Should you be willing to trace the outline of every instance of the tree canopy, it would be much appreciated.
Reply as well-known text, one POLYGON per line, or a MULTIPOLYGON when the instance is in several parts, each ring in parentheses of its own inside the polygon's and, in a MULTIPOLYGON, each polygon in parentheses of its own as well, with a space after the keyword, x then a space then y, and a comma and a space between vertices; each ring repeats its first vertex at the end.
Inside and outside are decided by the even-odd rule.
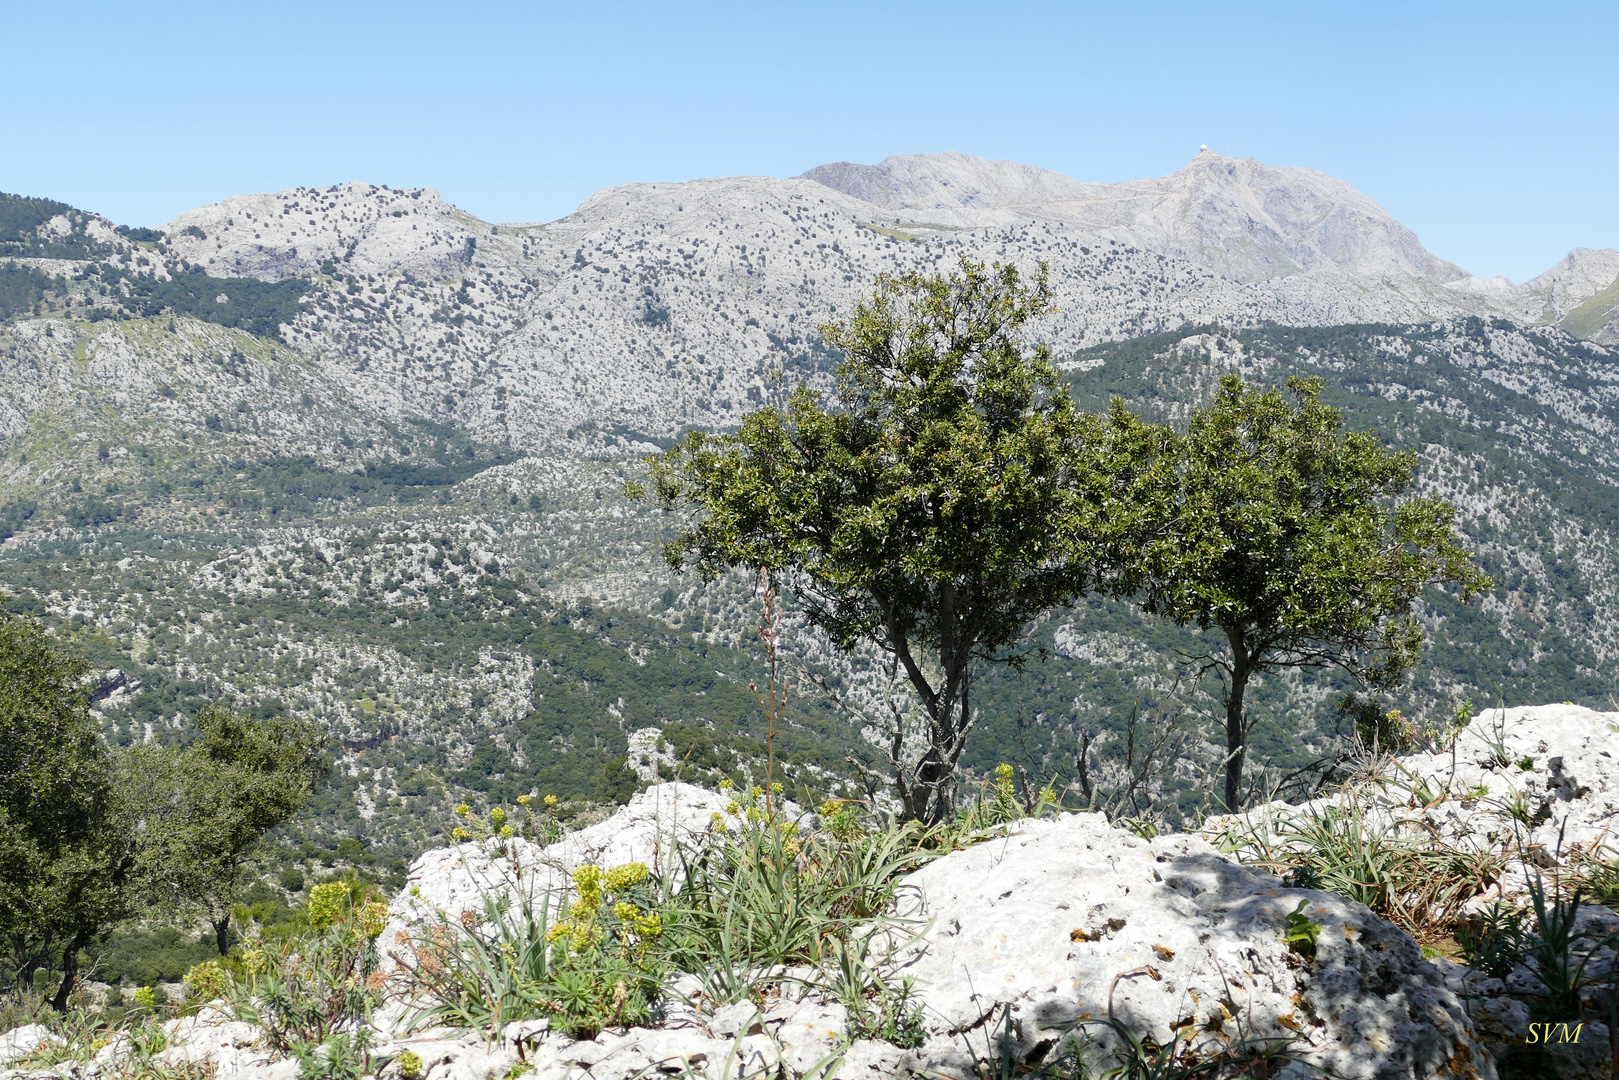
POLYGON ((314 722, 275 718, 256 722, 215 703, 201 708, 194 717, 200 736, 188 747, 135 751, 139 765, 148 775, 148 786, 161 793, 161 804, 151 809, 159 824, 144 847, 148 875, 159 892, 202 909, 214 930, 219 954, 227 954, 230 913, 242 890, 244 874, 268 831, 291 820, 304 805, 314 784, 326 770, 324 734, 314 722))
POLYGON ((116 751, 107 749, 90 708, 85 658, 32 620, 0 614, 0 939, 9 954, 5 982, 28 987, 35 971, 54 967, 63 974, 52 1004, 63 1010, 76 979, 80 952, 153 901, 199 905, 209 914, 221 952, 244 870, 265 833, 297 813, 324 767, 325 736, 313 723, 276 719, 254 722, 217 705, 203 707, 195 717, 199 735, 189 747, 146 745, 116 751))
POLYGON ((1344 432, 1338 411, 1320 402, 1321 379, 1292 378, 1286 383, 1290 398, 1276 388, 1260 391, 1229 375, 1221 379, 1211 405, 1195 411, 1173 451, 1174 474, 1143 507, 1143 543, 1133 572, 1144 610, 1220 635, 1223 646, 1196 659, 1225 678, 1227 752, 1224 795, 1228 808, 1239 807, 1247 736, 1253 721, 1244 711, 1244 693, 1255 674, 1278 669, 1338 666, 1374 689, 1396 685, 1418 658, 1424 637, 1411 609, 1426 587, 1442 583, 1456 586, 1465 601, 1491 585, 1473 566, 1454 529, 1455 509, 1439 498, 1408 498, 1415 460, 1413 453, 1389 451, 1371 432, 1344 432))
POLYGON ((112 780, 110 760, 89 709, 85 659, 50 636, 34 621, 0 615, 0 934, 9 947, 13 979, 25 983, 59 951, 64 978, 54 1004, 62 1009, 75 977, 77 952, 105 927, 130 913, 134 902, 128 887, 135 856, 129 824, 112 780))
POLYGON ((652 463, 652 479, 660 505, 694 511, 664 552, 670 567, 695 566, 706 578, 737 565, 782 572, 811 621, 845 651, 867 642, 886 654, 917 696, 924 716, 920 755, 906 760, 907 731, 896 712, 888 753, 906 815, 936 821, 952 807, 954 771, 976 721, 970 704, 975 662, 1022 662, 1019 641, 1033 618, 1108 579, 1109 570, 1094 558, 1129 498, 1131 447, 1153 435, 1120 408, 1107 419, 1081 415, 1059 385, 1047 345, 1025 345, 1024 326, 1052 306, 1044 270, 1028 285, 1014 266, 985 267, 963 259, 955 274, 882 277, 848 320, 824 325, 821 334, 844 355, 831 401, 809 388, 799 388, 784 406, 759 408, 732 435, 695 432, 652 463))

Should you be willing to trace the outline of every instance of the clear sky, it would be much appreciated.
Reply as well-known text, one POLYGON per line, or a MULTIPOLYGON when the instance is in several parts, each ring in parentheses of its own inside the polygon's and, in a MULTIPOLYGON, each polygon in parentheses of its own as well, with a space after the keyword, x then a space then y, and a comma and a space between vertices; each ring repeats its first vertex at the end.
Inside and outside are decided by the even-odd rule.
POLYGON ((181 211, 232 194, 352 180, 438 188, 448 200, 489 221, 553 220, 611 183, 739 174, 792 175, 821 162, 948 150, 1027 162, 1095 181, 1165 175, 1188 161, 1202 142, 1220 153, 1318 169, 1353 183, 1414 229, 1430 250, 1476 273, 1525 280, 1577 246, 1619 247, 1619 2, 1342 4, 1036 3, 458 3, 60 3, 0 1, 0 191, 55 197, 131 225, 160 225, 181 211))

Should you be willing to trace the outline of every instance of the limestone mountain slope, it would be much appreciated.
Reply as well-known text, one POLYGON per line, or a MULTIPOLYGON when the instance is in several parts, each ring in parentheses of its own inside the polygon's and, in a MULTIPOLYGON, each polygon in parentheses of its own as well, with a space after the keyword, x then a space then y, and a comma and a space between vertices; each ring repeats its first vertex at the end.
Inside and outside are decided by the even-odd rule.
POLYGON ((1462 270, 1427 253, 1413 233, 1349 184, 1310 169, 1273 167, 1256 161, 1230 158, 1205 150, 1168 177, 1111 184, 1082 182, 1051 171, 1004 161, 988 161, 957 153, 893 156, 872 167, 840 163, 811 169, 803 175, 896 212, 961 226, 1004 225, 1031 219, 1062 221, 1143 249, 1186 259, 1237 281, 1252 282, 1340 267, 1365 277, 1412 276, 1442 283, 1466 276, 1462 270))
POLYGON ((354 273, 410 273, 438 279, 465 272, 480 238, 490 235, 491 227, 444 202, 434 189, 393 190, 369 184, 349 183, 330 187, 234 197, 179 215, 164 228, 174 253, 221 277, 248 277, 271 281, 315 274, 323 263, 341 261, 354 273))
MULTIPOLYGON (((1507 323, 1505 295, 1524 321, 1604 317, 1610 252, 1578 252, 1544 279, 1532 310, 1508 287, 1458 280, 1336 183, 1205 155, 1174 182, 1116 196, 1145 215, 1133 234, 1027 207, 1087 206, 1080 182, 1020 166, 916 158, 881 175, 847 168, 830 180, 747 177, 610 187, 550 224, 486 224, 431 191, 350 184, 236 198, 182 214, 163 231, 119 230, 96 215, 40 200, 0 242, 0 584, 7 605, 91 636, 99 664, 126 677, 104 709, 112 738, 172 737, 194 703, 214 696, 320 718, 348 747, 352 770, 321 811, 384 838, 412 835, 442 802, 543 787, 577 797, 619 790, 631 732, 670 727, 713 770, 750 752, 753 598, 742 580, 706 585, 668 575, 656 557, 668 523, 621 495, 643 456, 689 427, 723 427, 801 382, 824 386, 837 362, 815 327, 847 312, 878 274, 947 268, 959 257, 1049 265, 1059 312, 1039 326, 1089 404, 1115 394, 1178 419, 1224 370, 1272 380, 1297 372, 1326 375, 1350 420, 1421 451, 1423 488, 1455 498, 1501 589, 1477 609, 1435 608, 1435 652, 1411 689, 1409 708, 1443 707, 1458 695, 1597 702, 1619 644, 1613 351, 1554 330, 1507 323), (894 200, 894 175, 916 189, 978 183, 955 222, 894 200), (1206 264, 1218 243, 1242 256, 1243 235, 1263 249, 1252 281, 1206 264)), ((1084 608, 1036 628, 1054 660, 1020 679, 986 676, 977 769, 1026 749, 1042 766, 1069 768, 1076 731, 1115 724, 1145 687, 1172 687, 1176 634, 1119 609, 1084 608)), ((1298 756, 1330 742, 1329 684, 1280 683, 1256 691, 1255 704, 1298 722, 1263 751, 1298 756)), ((792 737, 805 769, 840 762, 849 727, 808 702, 792 737)), ((805 634, 794 646, 826 676, 877 694, 875 668, 805 634)))
POLYGON ((1261 320, 1281 314, 1274 301, 1183 261, 1099 241, 1065 226, 1038 223, 982 232, 907 229, 865 204, 809 181, 734 178, 673 185, 631 184, 601 192, 568 217, 546 225, 489 225, 448 209, 430 192, 399 192, 359 185, 234 200, 190 212, 169 225, 171 252, 211 273, 275 280, 299 273, 312 283, 302 314, 283 329, 288 341, 348 383, 354 395, 398 414, 454 421, 486 438, 538 448, 584 422, 618 424, 665 436, 684 424, 728 423, 771 390, 772 378, 830 370, 832 359, 817 345, 816 325, 847 310, 878 273, 936 269, 966 257, 1049 263, 1062 318, 1050 328, 1065 349, 1192 322, 1261 320))
MULTIPOLYGON (((1362 321, 1415 321, 1429 317, 1471 313, 1503 315, 1526 323, 1561 322, 1583 304, 1619 283, 1619 251, 1578 248, 1555 267, 1520 287, 1503 278, 1485 281, 1428 252, 1410 230, 1349 184, 1314 170, 1274 166, 1204 151, 1169 177, 1097 184, 1014 162, 985 160, 958 153, 894 155, 872 166, 840 162, 809 169, 803 176, 897 214, 962 228, 1001 227, 1034 220, 1060 222, 1136 248, 1186 260, 1229 279, 1259 287, 1287 313, 1277 322, 1326 324, 1362 321)), ((1582 312, 1567 328, 1578 336, 1614 342, 1619 293, 1582 312)))
MULTIPOLYGON (((486 439, 539 448, 584 423, 616 425, 663 437, 688 424, 729 423, 770 393, 775 379, 825 372, 833 359, 819 351, 814 326, 847 310, 877 273, 937 269, 961 257, 1049 265, 1060 314, 1042 329, 1060 351, 1196 324, 1414 322, 1437 316, 1529 314, 1530 302, 1461 277, 1352 188, 1306 170, 1280 170, 1205 154, 1169 179, 1129 185, 1085 185, 1045 171, 951 155, 895 160, 882 175, 827 167, 809 174, 845 184, 847 193, 813 179, 736 178, 621 186, 600 192, 569 217, 543 225, 491 225, 446 205, 432 190, 399 191, 357 184, 232 199, 183 214, 167 227, 169 255, 217 276, 307 282, 310 289, 284 332, 297 348, 345 381, 354 395, 392 413, 456 423, 486 439), (904 192, 979 185, 958 204, 957 225, 876 182, 896 175, 904 192)), ((1544 286, 1556 317, 1592 296, 1606 264, 1593 255, 1564 283, 1544 286)))

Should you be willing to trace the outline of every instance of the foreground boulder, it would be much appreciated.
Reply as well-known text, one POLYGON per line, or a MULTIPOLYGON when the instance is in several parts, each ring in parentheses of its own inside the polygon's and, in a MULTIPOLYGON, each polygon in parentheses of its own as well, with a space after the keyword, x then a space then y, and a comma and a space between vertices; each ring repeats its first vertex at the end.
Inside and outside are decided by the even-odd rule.
MULTIPOLYGON (((1347 1080, 1495 1080, 1495 1066, 1458 999, 1408 936, 1361 907, 1328 893, 1283 888, 1276 878, 1235 864, 1197 837, 1181 835, 1144 840, 1089 813, 1015 822, 975 847, 945 855, 902 880, 900 919, 873 926, 866 943, 877 955, 890 948, 898 976, 910 978, 922 1019, 921 1045, 903 1048, 875 1038, 850 1039, 847 1011, 829 993, 789 982, 757 1004, 709 1002, 690 976, 676 981, 661 1027, 608 1031, 584 1041, 550 1031, 543 1019, 505 1023, 492 1032, 411 1028, 409 1003, 395 1001, 376 1016, 370 1041, 382 1080, 396 1080, 406 1050, 422 1063, 424 1080, 498 1080, 524 1071, 539 1079, 630 1080, 659 1073, 737 1080, 744 1076, 860 1080, 884 1077, 973 1077, 999 1068, 1007 1056, 1023 1071, 1061 1054, 1069 1035, 1089 1039, 1094 1072, 1122 1045, 1116 1033, 1098 1023, 1111 1015, 1143 1038, 1209 1056, 1269 1043, 1347 1080)), ((466 844, 425 854, 413 865, 407 889, 393 902, 385 946, 393 948, 433 921, 483 912, 486 898, 563 890, 572 869, 585 863, 669 865, 676 846, 713 842, 708 822, 730 799, 686 785, 661 785, 642 794, 612 818, 545 848, 521 842, 466 844)), ((170 1041, 157 1064, 202 1067, 219 1080, 294 1080, 297 1063, 272 1058, 251 1026, 208 1010, 166 1025, 170 1041)), ((56 1066, 57 1076, 87 1078, 115 1071, 128 1049, 114 1043, 91 1066, 56 1066)), ((1293 1064, 1266 1074, 1304 1078, 1310 1069, 1293 1064)))
POLYGON ((1108 824, 1100 815, 1068 815, 1055 820, 1028 820, 1010 826, 1006 836, 939 859, 905 880, 915 891, 912 910, 932 921, 922 938, 906 948, 905 973, 915 977, 930 1031, 978 1044, 980 1056, 996 1057, 1007 1024, 1014 1053, 1030 1064, 1049 1055, 1074 1023, 1106 1045, 1110 1032, 1095 1022, 1112 1015, 1161 1045, 1179 1037, 1205 1054, 1248 1040, 1282 1040, 1296 1054, 1346 1080, 1494 1076, 1493 1062, 1476 1037, 1462 1002, 1407 935, 1367 909, 1331 893, 1283 888, 1279 879, 1228 861, 1198 837, 1177 835, 1145 840, 1108 824), (1288 942, 1289 917, 1301 904, 1312 931, 1296 918, 1295 945, 1288 942))
MULTIPOLYGON (((1489 922, 1492 908, 1526 910, 1534 886, 1552 903, 1579 884, 1610 899, 1619 833, 1619 714, 1564 704, 1485 711, 1470 721, 1445 747, 1376 762, 1352 789, 1300 805, 1275 802, 1205 822, 1205 836, 1261 840, 1270 851, 1287 849, 1291 830, 1332 810, 1353 811, 1353 829, 1386 841, 1458 853, 1472 864, 1496 868, 1479 893, 1461 898, 1446 914, 1478 935, 1489 922)), ((1568 966, 1584 965, 1578 1008, 1547 1009, 1547 985, 1535 956, 1495 956, 1487 973, 1442 961, 1436 962, 1452 990, 1466 1002, 1480 1037, 1500 1062, 1533 1059, 1533 1066, 1569 1080, 1611 1078, 1615 1049, 1606 1020, 1611 1016, 1619 916, 1589 900, 1579 912, 1568 946, 1568 966), (1580 1032, 1578 1040, 1547 1039, 1530 1027, 1552 1014, 1580 1032)), ((1523 934, 1535 934, 1533 918, 1523 917, 1523 934)))
POLYGON ((705 844, 712 815, 723 813, 731 798, 685 783, 663 783, 636 794, 627 805, 606 820, 567 835, 546 847, 518 837, 500 841, 469 842, 425 852, 411 865, 406 886, 390 903, 390 921, 381 939, 394 955, 408 956, 411 932, 444 918, 459 918, 464 911, 482 917, 487 901, 523 898, 553 903, 567 892, 572 871, 589 862, 605 867, 640 861, 656 872, 670 865, 680 847, 705 844))

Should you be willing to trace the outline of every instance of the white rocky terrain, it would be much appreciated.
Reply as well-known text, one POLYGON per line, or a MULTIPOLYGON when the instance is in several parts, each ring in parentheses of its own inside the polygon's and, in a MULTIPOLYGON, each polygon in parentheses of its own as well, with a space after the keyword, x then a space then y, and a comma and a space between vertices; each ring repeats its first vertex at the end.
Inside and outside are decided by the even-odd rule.
MULTIPOLYGON (((136 249, 92 218, 93 235, 122 248, 130 272, 166 278, 184 264, 220 277, 311 283, 283 337, 362 405, 385 413, 452 422, 484 440, 539 450, 586 423, 667 436, 684 425, 728 423, 788 382, 831 368, 815 327, 848 311, 878 273, 947 268, 959 257, 1049 265, 1059 313, 1039 329, 1060 355, 1086 346, 1192 325, 1410 323, 1475 315, 1532 323, 1568 321, 1582 338, 1619 341, 1619 252, 1579 249, 1532 283, 1482 282, 1425 250, 1414 234, 1346 183, 1307 169, 1275 167, 1205 151, 1168 178, 1095 185, 1034 167, 951 154, 894 156, 874 166, 826 164, 793 179, 744 177, 616 186, 596 193, 573 214, 549 224, 490 224, 449 205, 432 189, 399 190, 359 183, 235 197, 181 214, 166 226, 166 254, 136 249)), ((27 412, 0 391, 0 424, 20 430, 27 412)))
POLYGON ((1411 276, 1445 284, 1466 277, 1465 271, 1426 252, 1413 232, 1390 217, 1375 202, 1346 183, 1316 171, 1226 157, 1204 149, 1185 167, 1167 177, 1111 184, 1080 181, 1054 172, 1007 161, 988 161, 957 153, 891 156, 873 167, 839 163, 810 169, 805 176, 907 217, 970 228, 1011 225, 1031 220, 1060 221, 1128 245, 1188 260, 1236 281, 1250 283, 1319 271, 1346 271, 1370 279, 1411 276))
POLYGON ((1391 289, 1428 317, 1480 310, 1461 298, 1470 296, 1523 323, 1560 322, 1585 305, 1578 336, 1613 335, 1619 294, 1607 294, 1619 280, 1619 251, 1576 248, 1554 268, 1520 286, 1500 277, 1484 281, 1426 251, 1415 234, 1360 191, 1318 171, 1225 157, 1204 149, 1187 166, 1164 178, 1097 184, 1011 161, 989 161, 958 153, 892 156, 873 166, 842 162, 819 166, 802 175, 902 216, 968 229, 1003 227, 1033 221, 1061 222, 1132 247, 1190 261, 1229 279, 1264 288, 1289 314, 1281 322, 1366 321, 1362 311, 1385 310, 1389 299, 1366 296, 1391 289), (1344 317, 1321 319, 1323 309, 1345 311, 1344 317), (1447 286, 1436 293, 1418 282, 1447 286))
MULTIPOLYGON (((846 1009, 810 980, 792 992, 729 1006, 706 998, 697 979, 675 979, 664 1023, 654 1028, 611 1029, 584 1041, 549 1032, 543 1021, 519 1020, 485 1032, 412 1027, 406 1002, 397 1000, 377 1014, 373 1049, 382 1062, 409 1048, 434 1080, 495 1080, 523 1061, 537 1076, 621 1080, 658 1071, 721 1079, 764 1072, 792 1077, 972 1076, 1001 1062, 1037 1068, 1077 1026, 1091 1034, 1097 1055, 1119 1046, 1101 1019, 1114 1017, 1142 1037, 1168 1044, 1178 1031, 1203 1050, 1246 1039, 1285 1040, 1293 1053, 1339 1078, 1494 1078, 1495 1056, 1523 1045, 1542 983, 1532 958, 1493 975, 1425 954, 1404 931, 1335 892, 1295 887, 1209 842, 1228 838, 1237 818, 1213 819, 1201 835, 1138 836, 1094 814, 1065 814, 1007 824, 973 845, 938 858, 902 880, 900 918, 876 930, 898 941, 897 972, 909 977, 923 1011, 924 1038, 913 1050, 846 1034, 846 1009), (1312 948, 1300 949, 1285 931, 1296 913, 1313 925, 1312 948)), ((1403 821, 1461 852, 1513 832, 1509 799, 1520 794, 1535 811, 1512 840, 1507 874, 1469 904, 1481 912, 1493 898, 1521 905, 1526 874, 1575 873, 1581 857, 1611 858, 1611 833, 1619 803, 1619 716, 1564 705, 1483 712, 1450 745, 1390 762, 1392 783, 1353 786, 1331 803, 1356 802, 1373 830, 1377 818, 1403 821)), ((423 854, 391 908, 388 947, 484 910, 484 899, 519 892, 563 899, 569 871, 583 864, 670 866, 679 849, 716 842, 708 818, 723 813, 728 796, 680 784, 660 784, 642 793, 615 816, 542 849, 520 841, 468 843, 423 854)), ((205 1063, 216 1076, 292 1080, 297 1063, 271 1060, 252 1024, 206 1009, 195 1018, 172 1021, 157 1064, 205 1063)), ((1573 955, 1591 954, 1582 1039, 1548 1048, 1555 1075, 1575 1080, 1608 1076, 1610 1049, 1603 1002, 1617 916, 1597 906, 1581 917, 1573 955)), ((0 1076, 94 1077, 128 1049, 114 1043, 93 1064, 32 1071, 15 1065, 54 1037, 32 1026, 0 1036, 0 1076)), ((1257 807, 1243 822, 1249 828, 1321 808, 1322 803, 1257 807)), ((1308 1076, 1295 1064, 1273 1075, 1308 1076)))
MULTIPOLYGON (((1006 1053, 1018 1063, 1038 1064, 1074 1026, 1091 1030, 1101 1053, 1118 1042, 1092 1021, 1114 1015, 1141 1035, 1167 1043, 1187 1024, 1206 1034, 1197 1044, 1248 1039, 1297 1039, 1296 1049, 1342 1078, 1471 1078, 1495 1075, 1461 1000, 1408 937, 1370 912, 1329 893, 1284 888, 1276 878, 1235 864, 1195 836, 1143 841, 1094 814, 1066 814, 1054 820, 1026 820, 969 849, 945 856, 904 880, 901 971, 915 980, 927 1034, 922 1046, 907 1051, 877 1039, 848 1039, 845 1007, 812 985, 800 993, 730 1006, 708 1000, 691 980, 679 980, 663 1026, 610 1031, 583 1041, 554 1034, 531 1020, 504 1025, 491 1041, 473 1031, 411 1029, 403 1002, 379 1013, 375 1046, 381 1060, 410 1048, 428 1064, 427 1077, 494 1080, 522 1056, 538 1077, 628 1078, 658 1069, 723 1078, 781 1070, 785 1076, 861 1077, 969 1075, 1006 1053), (1291 949, 1282 936, 1287 917, 1301 902, 1320 930, 1319 948, 1308 958, 1291 949)), ((706 821, 727 799, 686 785, 665 784, 646 791, 610 820, 543 850, 510 841, 497 852, 474 844, 428 852, 416 861, 383 940, 393 944, 484 908, 484 898, 520 891, 563 902, 567 871, 586 862, 668 864, 678 845, 712 842, 706 821)), ((252 1025, 208 1010, 194 1019, 174 1021, 159 1064, 210 1063, 218 1080, 234 1077, 291 1080, 297 1065, 269 1060, 252 1025)), ((13 1055, 33 1050, 44 1033, 18 1031, 8 1036, 13 1055)), ((117 1047, 100 1064, 113 1066, 117 1047)))
MULTIPOLYGON (((239 197, 184 213, 165 227, 174 253, 218 276, 313 277, 321 284, 288 336, 301 350, 341 370, 363 396, 402 410, 464 421, 484 436, 544 441, 587 420, 664 433, 684 423, 724 422, 771 390, 770 375, 825 367, 813 328, 848 309, 877 273, 948 267, 956 257, 1049 264, 1060 314, 1044 329, 1059 351, 1192 324, 1411 322, 1473 314, 1555 322, 1600 298, 1619 276, 1619 253, 1581 251, 1525 287, 1478 280, 1426 251, 1414 234, 1349 185, 1311 170, 1274 167, 1204 151, 1169 178, 1095 185, 1036 168, 955 154, 896 156, 874 166, 826 165, 793 179, 746 177, 621 186, 600 191, 570 216, 548 224, 490 225, 448 205, 431 189, 401 191, 360 183, 239 197)), ((1590 337, 1609 335, 1607 321, 1585 310, 1590 337)))

